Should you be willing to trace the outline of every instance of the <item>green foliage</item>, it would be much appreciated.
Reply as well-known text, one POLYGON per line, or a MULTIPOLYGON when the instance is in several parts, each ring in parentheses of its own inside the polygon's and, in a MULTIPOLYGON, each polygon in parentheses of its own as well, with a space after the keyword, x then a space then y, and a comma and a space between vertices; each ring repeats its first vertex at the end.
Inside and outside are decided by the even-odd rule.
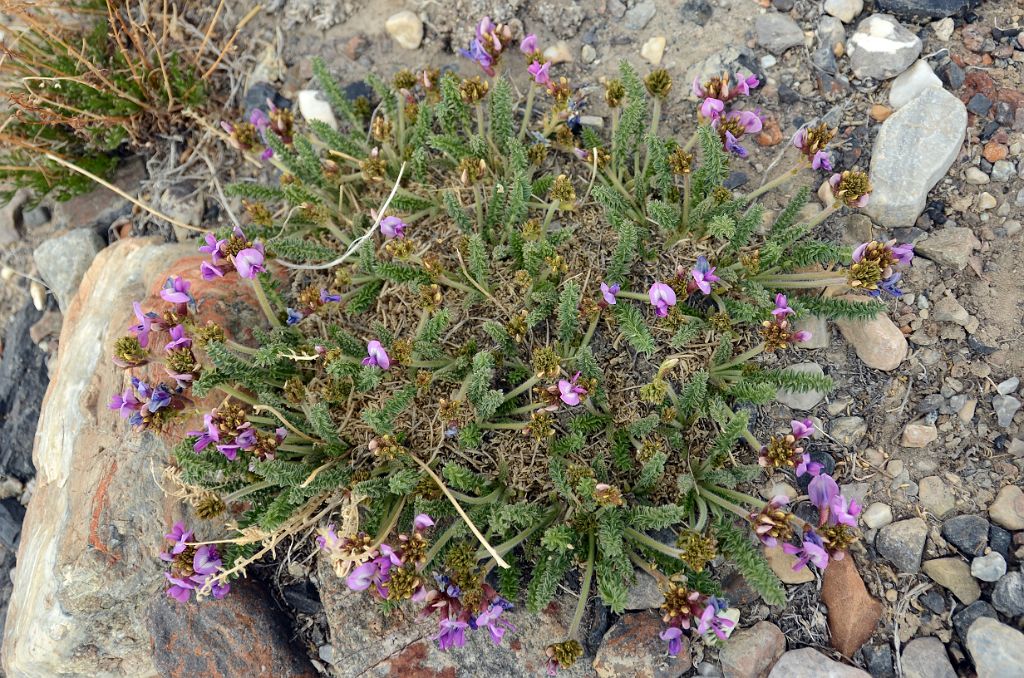
POLYGON ((570 343, 580 329, 579 318, 579 307, 582 296, 582 291, 578 283, 573 279, 564 284, 559 298, 558 313, 558 337, 561 342, 570 343))
POLYGON ((620 303, 615 306, 616 312, 616 317, 623 335, 629 343, 637 352, 647 356, 653 355, 656 350, 655 341, 641 313, 635 306, 625 303, 620 303))
POLYGON ((781 583, 755 545, 748 531, 739 529, 728 520, 724 518, 714 522, 714 530, 721 552, 735 564, 744 578, 762 597, 768 605, 779 606, 786 604, 786 595, 781 583))
POLYGON ((394 421, 412 402, 416 394, 416 386, 411 384, 404 387, 384 403, 380 408, 363 410, 361 417, 378 435, 392 432, 394 425, 394 421))

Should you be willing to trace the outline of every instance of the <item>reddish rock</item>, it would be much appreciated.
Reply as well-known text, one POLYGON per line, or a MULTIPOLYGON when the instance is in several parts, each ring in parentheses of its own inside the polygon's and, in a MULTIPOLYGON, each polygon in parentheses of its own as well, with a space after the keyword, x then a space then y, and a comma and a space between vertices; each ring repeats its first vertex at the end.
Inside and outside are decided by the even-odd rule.
POLYGON ((346 41, 343 50, 344 54, 349 60, 354 61, 358 60, 369 46, 369 40, 365 34, 360 33, 353 36, 346 41))
POLYGON ((961 97, 965 103, 978 92, 990 98, 994 96, 995 87, 992 78, 983 71, 973 70, 968 72, 965 78, 963 90, 961 97))
POLYGON ((724 678, 765 678, 785 651, 786 647, 785 636, 779 628, 770 622, 762 621, 750 628, 739 630, 733 633, 723 647, 719 655, 724 678))
POLYGON ((881 104, 875 104, 871 106, 869 113, 872 118, 878 122, 884 122, 893 112, 892 108, 881 104))
POLYGON ((1008 154, 1008 149, 1005 145, 992 141, 986 143, 983 149, 983 156, 988 162, 993 163, 1006 158, 1008 154))
POLYGON ((626 614, 620 618, 605 635, 592 665, 599 678, 616 678, 628 676, 632 678, 679 678, 691 668, 689 645, 684 635, 682 652, 675 658, 667 656, 667 644, 658 637, 664 626, 659 615, 649 611, 626 614))
POLYGON ((778 144, 782 141, 783 137, 778 121, 773 116, 769 116, 765 121, 761 132, 757 138, 757 143, 762 146, 774 146, 778 144))
POLYGON ((149 627, 153 644, 153 658, 160 675, 169 678, 234 678, 242 676, 249 678, 314 678, 318 675, 302 651, 292 646, 290 632, 272 608, 272 598, 266 590, 252 582, 242 581, 233 584, 230 594, 221 601, 208 600, 181 604, 164 596, 157 597, 150 608, 149 627))
POLYGON ((969 50, 973 52, 981 52, 986 36, 982 28, 977 25, 968 25, 963 28, 962 33, 962 38, 964 46, 969 50))
POLYGON ((821 596, 828 609, 828 622, 831 633, 831 646, 849 658, 872 636, 881 617, 882 605, 869 594, 851 556, 847 556, 841 560, 831 560, 824 572, 821 596))

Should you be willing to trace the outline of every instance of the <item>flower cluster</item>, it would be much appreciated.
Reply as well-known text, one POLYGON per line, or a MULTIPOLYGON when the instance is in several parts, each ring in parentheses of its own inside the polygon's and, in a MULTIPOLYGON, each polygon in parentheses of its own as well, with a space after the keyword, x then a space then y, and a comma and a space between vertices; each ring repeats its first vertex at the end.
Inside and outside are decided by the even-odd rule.
POLYGON ((669 580, 663 585, 662 590, 665 600, 661 607, 662 618, 667 627, 659 634, 660 638, 668 643, 668 653, 672 656, 677 656, 682 650, 683 631, 695 630, 698 635, 713 633, 718 639, 725 640, 736 623, 722 614, 729 608, 725 600, 714 596, 710 596, 688 588, 685 584, 669 580))
POLYGON ((188 432, 189 436, 197 437, 192 450, 197 454, 203 452, 211 444, 230 461, 236 460, 240 451, 251 453, 254 461, 264 461, 274 459, 277 447, 287 438, 288 432, 285 427, 278 427, 272 435, 258 430, 248 421, 242 408, 232 404, 227 404, 203 415, 203 429, 188 432))
POLYGON ((183 409, 186 401, 177 390, 173 391, 163 384, 152 386, 132 376, 130 386, 125 388, 122 393, 113 395, 109 404, 109 409, 118 411, 121 417, 127 419, 131 425, 140 429, 149 427, 160 428, 172 414, 183 409))
POLYGON ((248 240, 241 228, 236 226, 231 237, 220 240, 208 232, 205 237, 205 245, 200 246, 199 251, 209 254, 211 260, 202 262, 200 272, 203 280, 211 280, 222 277, 229 272, 228 265, 232 265, 242 278, 253 279, 257 274, 265 271, 265 251, 262 242, 248 240))
POLYGON ((811 127, 803 127, 796 132, 792 139, 792 145, 798 149, 815 171, 819 169, 829 172, 833 171, 831 156, 825 149, 827 145, 835 137, 836 131, 830 128, 824 122, 811 127))
POLYGON ((896 286, 903 274, 897 268, 911 265, 914 255, 914 245, 909 243, 897 244, 894 239, 884 243, 873 241, 863 243, 854 250, 852 258, 853 262, 849 270, 849 283, 852 287, 866 290, 873 296, 877 296, 883 291, 893 296, 902 296, 902 291, 896 286))
POLYGON ((738 141, 746 134, 756 134, 763 129, 763 119, 759 110, 754 111, 732 110, 726 113, 726 104, 741 96, 748 96, 751 90, 759 86, 760 82, 755 75, 743 76, 737 73, 735 86, 730 84, 730 77, 727 73, 719 77, 713 77, 702 84, 698 76, 692 84, 692 92, 701 102, 698 108, 700 117, 709 122, 717 131, 726 149, 740 157, 747 157, 748 152, 738 141))
POLYGON ((277 107, 269 98, 266 103, 269 113, 260 108, 253 109, 247 121, 235 124, 225 121, 221 121, 221 127, 230 137, 231 143, 236 149, 247 152, 262 144, 265 148, 261 151, 260 159, 265 161, 273 157, 274 152, 267 139, 268 132, 276 135, 286 146, 291 145, 293 136, 294 116, 291 110, 277 107))
POLYGON ((777 293, 775 300, 775 307, 771 312, 773 319, 763 321, 761 331, 766 351, 771 352, 788 348, 791 344, 807 342, 812 338, 811 332, 806 330, 794 331, 791 327, 788 316, 796 314, 788 304, 788 298, 783 293, 777 293))
MULTIPOLYGON (((495 73, 495 67, 504 51, 512 41, 512 32, 510 26, 503 24, 495 24, 490 18, 485 16, 477 25, 475 36, 468 49, 460 50, 460 54, 477 62, 487 75, 493 77, 495 73)), ((533 43, 535 48, 536 38, 533 43)))
POLYGON ((810 461, 810 455, 804 451, 804 448, 799 446, 799 441, 810 437, 814 432, 814 423, 809 419, 791 421, 792 433, 780 437, 772 436, 767 444, 761 447, 759 458, 759 464, 766 468, 793 468, 797 477, 808 473, 817 476, 821 469, 821 464, 810 461))
POLYGON ((216 546, 212 544, 196 545, 192 543, 193 531, 185 529, 184 523, 176 522, 165 538, 170 544, 167 550, 160 553, 160 558, 170 564, 170 569, 164 574, 170 585, 166 592, 168 596, 182 603, 188 602, 193 591, 198 593, 206 590, 216 599, 223 599, 230 591, 230 584, 210 580, 223 569, 223 564, 216 546))

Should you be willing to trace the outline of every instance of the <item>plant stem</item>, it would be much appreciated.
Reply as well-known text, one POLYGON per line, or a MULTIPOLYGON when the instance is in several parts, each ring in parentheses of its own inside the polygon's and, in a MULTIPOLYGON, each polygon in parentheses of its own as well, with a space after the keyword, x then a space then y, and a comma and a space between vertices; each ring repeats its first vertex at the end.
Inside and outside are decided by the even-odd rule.
POLYGON ((268 480, 266 480, 241 488, 223 498, 223 502, 226 504, 237 500, 242 497, 260 490, 265 489, 274 485, 274 483, 268 480))
POLYGON ((758 355, 764 351, 766 346, 763 342, 738 355, 728 362, 713 367, 711 371, 717 373, 740 364, 758 355))
MULTIPOLYGON (((558 508, 556 507, 543 516, 539 521, 514 537, 502 543, 495 547, 495 551, 499 554, 503 556, 520 544, 524 542, 539 530, 548 526, 558 514, 558 508)), ((477 558, 483 557, 484 552, 478 551, 477 558)))
POLYGON ((799 173, 801 168, 797 167, 786 172, 756 189, 750 193, 742 197, 741 200, 746 203, 750 202, 755 198, 773 189, 786 183, 796 177, 799 173))
POLYGON ((584 615, 589 597, 593 577, 595 560, 595 539, 593 531, 590 531, 588 535, 588 556, 579 598, 576 609, 568 630, 568 637, 574 638, 584 615))
POLYGON ((644 293, 624 291, 625 290, 620 290, 616 296, 620 297, 642 301, 649 301, 648 295, 644 293))
POLYGON ((582 340, 574 355, 578 356, 582 350, 588 346, 595 332, 600 317, 600 313, 596 313, 590 322, 588 327, 582 340))
POLYGON ((531 82, 526 101, 520 131, 519 129, 518 137, 521 141, 524 138, 529 125, 537 89, 535 82, 531 82))
POLYGON ((225 338, 224 343, 229 349, 249 355, 253 355, 257 353, 257 349, 243 345, 230 339, 225 338))
POLYGON ((478 132, 480 136, 487 139, 483 107, 481 102, 477 102, 475 105, 475 109, 478 132))
POLYGON ((252 397, 235 388, 224 385, 219 385, 215 387, 227 395, 243 402, 249 405, 253 406, 257 405, 257 401, 252 397))
POLYGON ((452 495, 461 503, 475 505, 483 505, 496 502, 504 493, 506 488, 500 487, 486 495, 479 497, 475 497, 467 495, 451 490, 452 495))
POLYGON ((505 396, 503 403, 511 400, 522 393, 528 390, 540 380, 540 376, 535 374, 507 394, 505 396))
POLYGON ((680 558, 682 554, 680 550, 673 548, 658 541, 632 528, 626 528, 624 532, 625 536, 640 544, 659 552, 674 558, 680 558))
POLYGON ((529 422, 486 422, 478 424, 479 428, 489 430, 516 430, 523 429, 529 422))
POLYGON ((745 518, 749 517, 750 512, 742 507, 728 501, 717 494, 708 490, 702 486, 698 486, 698 491, 699 495, 739 516, 745 518))
POLYGON ((460 527, 461 523, 459 521, 455 521, 435 540, 425 555, 425 563, 429 563, 433 560, 443 547, 456 533, 460 527))
POLYGON ((733 500, 747 503, 759 509, 763 508, 766 504, 766 502, 755 497, 727 488, 716 486, 713 491, 733 500))
POLYGON ((278 328, 282 327, 282 324, 273 310, 258 277, 253 277, 251 280, 259 304, 266 317, 273 327, 278 328))
POLYGON ((533 403, 514 409, 508 414, 519 414, 528 413, 541 408, 546 405, 543 403, 533 403))

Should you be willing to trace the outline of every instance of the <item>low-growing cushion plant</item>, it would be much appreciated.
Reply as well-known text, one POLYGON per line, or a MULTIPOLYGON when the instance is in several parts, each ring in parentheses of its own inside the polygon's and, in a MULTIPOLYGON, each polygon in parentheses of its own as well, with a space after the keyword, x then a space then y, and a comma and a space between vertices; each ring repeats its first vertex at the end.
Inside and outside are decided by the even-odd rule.
POLYGON ((751 432, 751 414, 784 390, 828 390, 830 379, 781 369, 810 334, 794 325, 806 315, 863 320, 885 310, 880 300, 840 298, 835 291, 898 294, 899 271, 913 256, 910 246, 871 242, 850 251, 814 237, 815 227, 840 210, 864 206, 871 188, 861 171, 833 172, 827 146, 835 133, 823 124, 803 129, 793 138, 794 169, 745 195, 725 188, 730 159, 763 124, 759 113, 739 108, 758 79, 729 74, 695 83, 697 130, 683 142, 658 134, 664 101, 673 83, 668 71, 656 69, 643 79, 626 63, 604 89, 610 116, 608 134, 581 123, 582 101, 567 79, 553 76, 532 35, 515 39, 509 28, 484 19, 466 56, 480 64, 484 75, 465 78, 431 69, 369 80, 380 102, 349 101, 318 61, 314 72, 342 124, 317 119, 298 125, 288 110, 273 108, 224 126, 226 141, 280 170, 279 184, 237 183, 229 191, 242 198, 247 222, 205 237, 201 277, 218 285, 251 285, 267 318, 254 346, 238 343, 204 320, 185 278, 168 279, 161 309, 136 308, 138 323, 112 349, 129 374, 147 362, 162 361, 169 377, 156 384, 135 378, 111 404, 137 428, 157 429, 177 417, 191 417, 196 430, 176 446, 174 476, 212 539, 201 542, 180 523, 168 534, 169 596, 225 596, 231 580, 285 539, 317 529, 316 547, 348 586, 395 605, 406 599, 437 620, 441 648, 463 645, 466 633, 486 627, 496 643, 510 630, 501 614, 515 604, 540 612, 564 581, 579 582, 578 606, 567 636, 548 647, 548 670, 569 666, 582 655, 578 629, 591 595, 621 613, 638 570, 656 578, 665 594, 663 638, 674 655, 684 633, 727 636, 737 619, 707 566, 720 554, 772 605, 785 604, 785 593, 758 546, 781 547, 802 567, 824 568, 856 540, 857 507, 803 448, 814 424, 802 419, 762 441, 751 432), (771 220, 756 198, 803 172, 830 172, 834 202, 805 219, 808 190, 801 188, 771 220), (758 483, 777 470, 807 477, 813 520, 795 518, 785 497, 758 500, 758 483), (224 400, 212 411, 199 411, 193 402, 218 390, 224 400))

